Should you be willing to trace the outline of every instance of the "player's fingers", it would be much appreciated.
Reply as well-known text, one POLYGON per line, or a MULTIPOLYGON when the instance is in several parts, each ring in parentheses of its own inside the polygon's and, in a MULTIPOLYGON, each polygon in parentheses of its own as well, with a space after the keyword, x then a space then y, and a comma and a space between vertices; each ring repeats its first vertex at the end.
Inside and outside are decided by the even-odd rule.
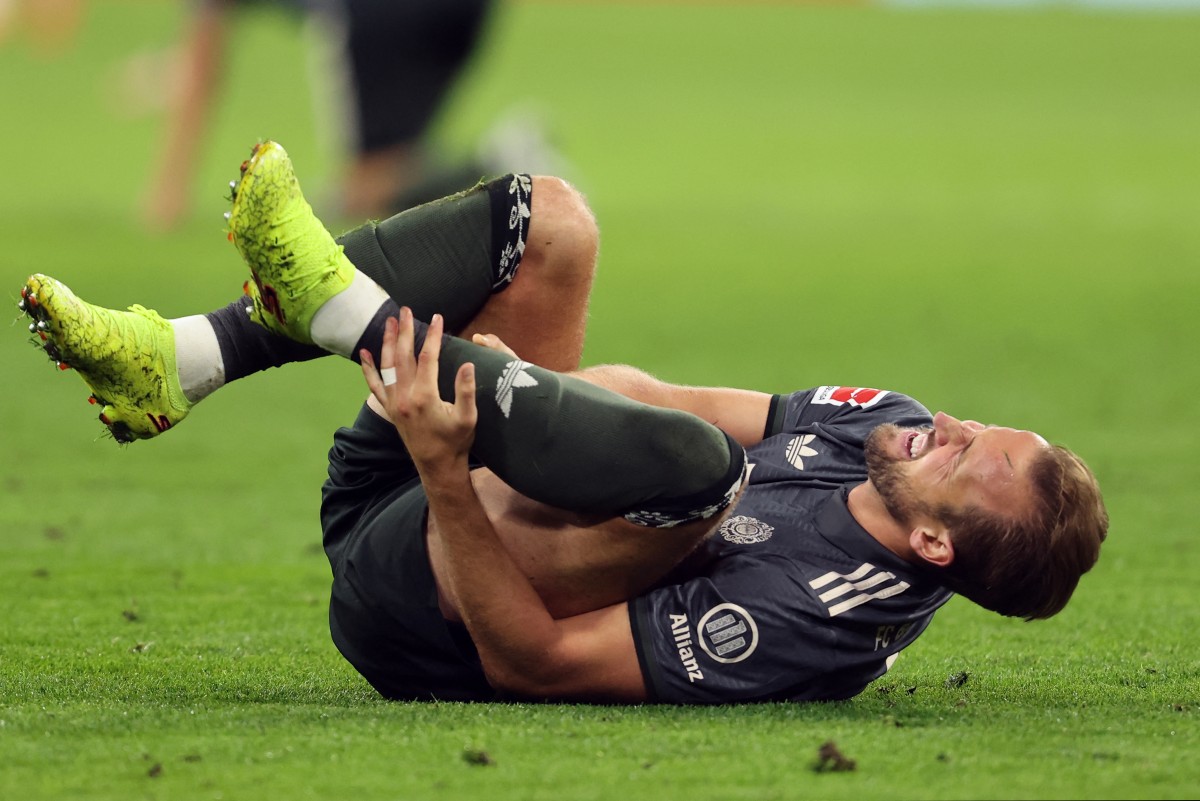
POLYGON ((386 392, 379 372, 376 368, 372 357, 369 351, 361 348, 360 352, 361 368, 368 387, 374 397, 387 408, 386 392))
POLYGON ((434 314, 428 326, 424 343, 418 360, 416 380, 423 390, 437 395, 438 361, 440 354, 442 336, 444 321, 441 314, 434 314))
POLYGON ((474 429, 477 421, 477 410, 475 398, 476 385, 474 365, 469 362, 462 365, 456 374, 455 389, 454 415, 459 424, 466 429, 474 429))
MULTIPOLYGON (((391 364, 384 363, 384 366, 392 366, 395 371, 397 382, 406 390, 411 387, 414 377, 415 366, 413 354, 414 344, 414 323, 411 308, 401 306, 399 318, 395 322, 391 337, 385 335, 385 341, 390 338, 393 343, 393 355, 391 364)), ((389 327, 393 324, 389 319, 389 327)))
POLYGON ((517 354, 505 343, 497 336, 493 334, 482 334, 478 333, 473 335, 472 340, 475 344, 503 353, 511 357, 516 358, 517 354))
POLYGON ((397 382, 397 361, 402 361, 397 342, 399 322, 394 318, 388 318, 385 322, 385 328, 381 343, 380 364, 378 371, 382 392, 379 399, 387 409, 394 409, 395 401, 389 403, 387 397, 397 398, 400 394, 395 391, 397 382))
POLYGON ((397 349, 396 341, 397 331, 397 321, 393 318, 388 318, 385 322, 385 327, 381 345, 380 362, 380 368, 393 368, 395 365, 395 361, 397 349))

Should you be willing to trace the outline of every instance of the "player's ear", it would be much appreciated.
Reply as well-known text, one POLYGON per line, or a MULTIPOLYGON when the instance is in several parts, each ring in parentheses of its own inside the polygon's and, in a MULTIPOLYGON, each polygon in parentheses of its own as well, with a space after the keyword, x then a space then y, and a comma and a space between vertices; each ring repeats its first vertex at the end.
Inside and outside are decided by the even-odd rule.
POLYGON ((918 525, 910 534, 909 544, 913 551, 922 559, 937 567, 944 568, 951 564, 954 558, 954 551, 948 528, 938 524, 918 525))

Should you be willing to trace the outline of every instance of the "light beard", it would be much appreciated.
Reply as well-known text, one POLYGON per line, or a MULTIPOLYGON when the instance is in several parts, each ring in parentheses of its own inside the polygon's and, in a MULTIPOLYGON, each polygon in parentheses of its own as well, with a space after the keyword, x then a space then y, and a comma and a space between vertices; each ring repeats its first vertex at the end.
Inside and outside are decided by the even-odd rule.
POLYGON ((886 423, 878 426, 871 431, 864 444, 864 449, 868 478, 875 488, 889 514, 902 525, 909 526, 920 516, 932 516, 929 505, 918 498, 904 467, 905 462, 897 459, 888 452, 887 443, 893 441, 905 430, 894 424, 886 423))

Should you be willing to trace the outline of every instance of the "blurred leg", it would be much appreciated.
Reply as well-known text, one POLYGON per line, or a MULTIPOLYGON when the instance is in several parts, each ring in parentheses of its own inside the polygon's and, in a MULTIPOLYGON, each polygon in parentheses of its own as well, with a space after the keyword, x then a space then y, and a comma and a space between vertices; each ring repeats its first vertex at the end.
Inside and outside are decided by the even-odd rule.
POLYGON ((483 167, 473 163, 447 165, 437 164, 435 149, 427 143, 429 128, 474 53, 494 0, 344 0, 344 56, 353 129, 350 134, 355 155, 344 181, 344 212, 352 217, 383 216, 465 189, 484 177, 483 167))

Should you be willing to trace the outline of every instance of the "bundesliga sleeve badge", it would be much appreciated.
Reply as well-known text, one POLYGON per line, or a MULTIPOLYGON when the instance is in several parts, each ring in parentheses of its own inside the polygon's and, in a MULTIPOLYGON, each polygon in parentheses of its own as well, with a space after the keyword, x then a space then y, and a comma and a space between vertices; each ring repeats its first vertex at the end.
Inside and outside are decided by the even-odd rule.
POLYGON ((889 391, 871 388, 834 386, 821 386, 815 391, 810 403, 824 405, 850 405, 865 409, 870 407, 877 403, 890 393, 889 391))

